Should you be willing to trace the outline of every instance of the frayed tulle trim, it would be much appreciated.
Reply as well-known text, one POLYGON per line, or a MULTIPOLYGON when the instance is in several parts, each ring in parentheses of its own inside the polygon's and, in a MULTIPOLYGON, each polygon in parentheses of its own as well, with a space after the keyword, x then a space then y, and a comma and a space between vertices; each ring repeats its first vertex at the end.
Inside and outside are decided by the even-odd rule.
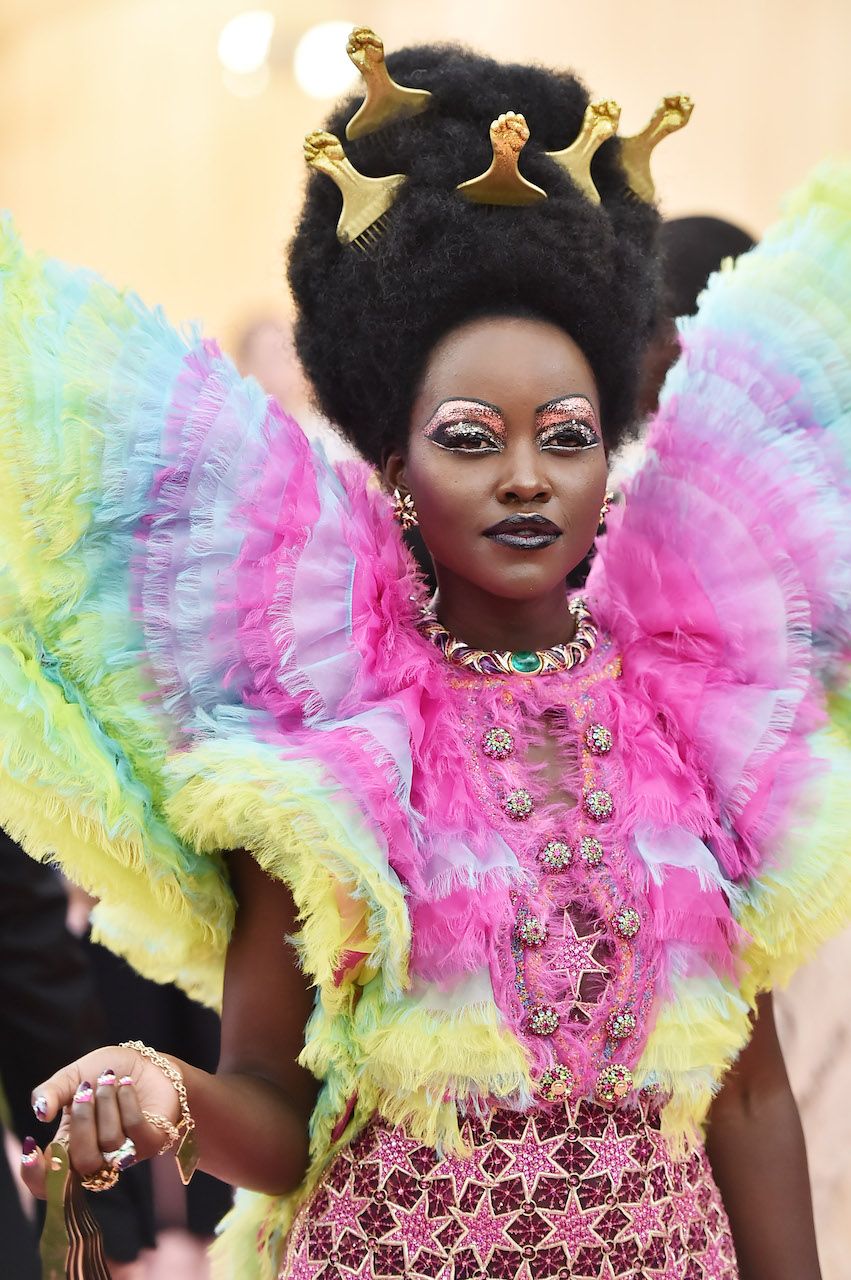
POLYGON ((169 770, 174 789, 166 812, 176 832, 200 851, 246 847, 269 873, 289 885, 303 921, 298 943, 306 969, 321 984, 333 984, 344 938, 335 890, 339 884, 365 903, 368 915, 371 960, 391 990, 400 991, 406 986, 410 936, 404 890, 386 861, 388 856, 344 792, 333 785, 315 761, 287 758, 248 735, 233 730, 225 740, 208 742, 172 759, 169 770))
POLYGON ((215 1006, 220 1002, 224 956, 233 916, 233 902, 218 858, 201 857, 182 846, 155 811, 149 795, 128 769, 117 778, 115 747, 53 681, 44 679, 34 659, 7 641, 0 648, 0 740, 3 756, 4 781, 0 793, 0 823, 34 858, 57 862, 71 879, 100 900, 93 919, 95 937, 129 960, 142 974, 160 982, 175 981, 193 996, 215 1006))

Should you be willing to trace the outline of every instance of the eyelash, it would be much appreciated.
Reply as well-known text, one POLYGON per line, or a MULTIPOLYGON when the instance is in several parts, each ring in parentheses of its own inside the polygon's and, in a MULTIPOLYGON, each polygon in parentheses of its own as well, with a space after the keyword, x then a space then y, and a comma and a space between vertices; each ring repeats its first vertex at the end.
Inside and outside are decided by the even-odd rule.
POLYGON ((467 421, 461 421, 440 426, 431 437, 432 442, 442 448, 454 451, 473 453, 488 453, 500 451, 502 447, 501 442, 482 425, 467 421), (484 441, 489 447, 485 448, 465 449, 459 445, 464 439, 474 441, 484 441))
POLYGON ((554 424, 539 435, 539 446, 543 449, 562 436, 572 435, 574 442, 567 445, 554 446, 560 449, 590 448, 600 443, 599 437, 589 424, 581 420, 571 419, 562 423, 554 424))
MULTIPOLYGON (((483 426, 469 421, 441 425, 430 438, 439 447, 452 451, 472 453, 493 453, 502 451, 502 443, 483 426), (463 448, 463 440, 483 442, 488 447, 480 448, 463 448)), ((538 438, 539 448, 551 447, 557 450, 573 451, 593 447, 599 443, 599 436, 588 424, 580 420, 568 420, 562 423, 555 424, 542 432, 538 438), (573 436, 572 442, 553 446, 553 441, 568 435, 573 436)))

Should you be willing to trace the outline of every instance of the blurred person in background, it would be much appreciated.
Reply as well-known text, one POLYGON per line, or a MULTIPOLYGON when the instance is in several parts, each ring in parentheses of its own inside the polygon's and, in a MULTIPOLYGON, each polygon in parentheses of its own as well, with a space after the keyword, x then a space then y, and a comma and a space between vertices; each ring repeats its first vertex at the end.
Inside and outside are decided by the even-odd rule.
POLYGON ((642 383, 638 401, 639 418, 646 421, 655 413, 664 378, 680 354, 675 323, 677 318, 695 315, 698 308, 698 299, 713 274, 720 269, 724 260, 734 261, 757 243, 745 230, 726 220, 710 215, 693 215, 665 220, 660 227, 659 249, 662 278, 659 319, 644 358, 642 383))
MULTIPOLYGON (((666 98, 643 135, 616 141, 617 105, 591 102, 577 78, 441 47, 413 47, 387 60, 374 33, 357 29, 348 46, 370 86, 363 104, 349 98, 305 144, 313 174, 289 258, 298 350, 324 413, 365 459, 335 469, 280 409, 206 343, 188 346, 141 305, 97 281, 27 256, 8 232, 0 343, 5 419, 0 512, 16 526, 15 598, 0 652, 4 722, 18 834, 36 857, 48 847, 97 888, 96 934, 140 968, 223 1008, 222 1055, 215 1075, 136 1040, 84 1055, 35 1087, 36 1113, 62 1121, 74 1168, 91 1188, 114 1182, 118 1149, 143 1159, 170 1142, 185 1178, 200 1165, 243 1189, 214 1250, 219 1276, 519 1278, 701 1275, 717 1280, 820 1280, 803 1140, 774 1025, 770 990, 851 914, 851 864, 844 844, 851 765, 841 703, 825 693, 846 679, 849 481, 832 441, 847 432, 847 172, 828 167, 801 190, 771 237, 708 290, 664 394, 645 464, 608 526, 582 598, 563 585, 588 552, 607 509, 608 457, 635 420, 641 361, 658 313, 655 207, 646 151, 691 114, 688 99, 666 98), (399 534, 417 522, 434 562, 439 590, 429 600, 399 534), (55 409, 85 397, 71 427, 55 409)), ((25 1160, 26 1184, 43 1191, 43 1156, 25 1160)))

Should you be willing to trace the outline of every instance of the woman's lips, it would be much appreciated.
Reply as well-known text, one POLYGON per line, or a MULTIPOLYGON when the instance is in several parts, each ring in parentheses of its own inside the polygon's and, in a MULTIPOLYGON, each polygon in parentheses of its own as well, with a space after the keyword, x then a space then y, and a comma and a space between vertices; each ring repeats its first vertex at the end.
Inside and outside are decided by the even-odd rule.
POLYGON ((529 550, 543 549, 551 545, 562 535, 562 531, 553 522, 538 514, 522 514, 518 513, 503 520, 484 531, 484 536, 502 545, 518 549, 529 550))

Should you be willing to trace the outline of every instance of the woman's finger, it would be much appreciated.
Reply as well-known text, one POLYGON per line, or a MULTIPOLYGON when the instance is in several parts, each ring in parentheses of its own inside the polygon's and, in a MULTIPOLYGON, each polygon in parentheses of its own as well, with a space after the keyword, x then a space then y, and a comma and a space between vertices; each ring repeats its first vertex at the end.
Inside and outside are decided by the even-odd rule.
POLYGON ((102 1153, 112 1152, 122 1146, 126 1136, 122 1126, 116 1092, 117 1079, 113 1069, 105 1069, 98 1077, 95 1095, 95 1115, 98 1147, 102 1153))
POLYGON ((33 1090, 31 1101, 35 1117, 42 1122, 51 1122, 63 1108, 69 1106, 81 1081, 80 1071, 77 1063, 72 1063, 60 1070, 33 1090))
POLYGON ((45 1179, 45 1159, 42 1152, 32 1137, 26 1137, 22 1145, 21 1164, 21 1177, 28 1190, 37 1198, 44 1199, 46 1194, 45 1179))
POLYGON ((71 1106, 69 1153, 70 1162, 76 1171, 83 1177, 90 1176, 102 1169, 104 1162, 98 1139, 93 1090, 89 1081, 82 1081, 76 1090, 71 1106))
POLYGON ((117 1086, 117 1098, 123 1131, 134 1143, 140 1158, 147 1158, 158 1153, 162 1146, 165 1135, 154 1127, 145 1119, 132 1078, 128 1076, 120 1079, 117 1086))

